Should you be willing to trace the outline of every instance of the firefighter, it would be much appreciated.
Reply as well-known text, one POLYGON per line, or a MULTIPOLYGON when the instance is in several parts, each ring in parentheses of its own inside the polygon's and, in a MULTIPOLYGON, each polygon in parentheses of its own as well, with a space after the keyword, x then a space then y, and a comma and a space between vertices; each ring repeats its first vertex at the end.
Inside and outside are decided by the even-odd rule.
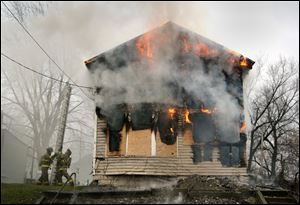
POLYGON ((41 158, 39 162, 39 166, 41 169, 42 173, 40 178, 38 184, 44 184, 49 185, 48 172, 48 171, 50 167, 53 162, 53 160, 55 157, 55 155, 51 156, 53 150, 50 146, 47 150, 46 154, 44 154, 41 158))
POLYGON ((72 153, 70 149, 66 149, 68 150, 63 154, 61 153, 57 154, 57 169, 56 180, 58 183, 58 185, 62 185, 62 176, 64 176, 70 184, 71 185, 73 185, 73 181, 69 174, 68 174, 67 170, 70 166, 72 158, 70 157, 72 153))

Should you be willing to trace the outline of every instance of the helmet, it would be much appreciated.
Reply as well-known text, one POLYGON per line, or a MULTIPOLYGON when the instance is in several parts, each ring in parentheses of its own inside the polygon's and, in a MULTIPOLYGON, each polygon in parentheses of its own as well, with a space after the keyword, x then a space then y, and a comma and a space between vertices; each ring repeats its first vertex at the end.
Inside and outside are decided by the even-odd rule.
POLYGON ((68 149, 66 150, 66 154, 67 154, 71 155, 72 153, 70 149, 68 149))
POLYGON ((48 147, 47 149, 47 153, 48 152, 52 153, 53 152, 53 148, 52 147, 48 147))

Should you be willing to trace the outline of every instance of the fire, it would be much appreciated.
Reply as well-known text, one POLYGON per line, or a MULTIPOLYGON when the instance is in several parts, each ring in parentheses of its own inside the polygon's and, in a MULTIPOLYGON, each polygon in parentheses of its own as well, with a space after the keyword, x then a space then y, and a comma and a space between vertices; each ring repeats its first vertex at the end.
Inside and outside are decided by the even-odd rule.
POLYGON ((153 35, 150 34, 150 33, 146 33, 148 34, 145 34, 138 39, 136 43, 136 47, 140 55, 141 55, 151 60, 153 57, 153 35))
POLYGON ((206 44, 202 43, 197 43, 199 44, 194 45, 194 51, 196 55, 203 57, 213 57, 218 55, 218 52, 215 50, 209 48, 206 44))
POLYGON ((234 51, 230 50, 229 52, 231 55, 232 56, 228 59, 228 63, 233 64, 231 65, 236 65, 237 67, 237 65, 241 67, 248 67, 249 65, 248 66, 248 62, 247 58, 238 53, 234 51))
POLYGON ((189 110, 187 109, 185 113, 185 122, 188 123, 192 123, 189 118, 189 110))
POLYGON ((215 107, 214 109, 203 108, 203 106, 200 110, 202 113, 211 114, 215 113, 216 111, 215 107))
POLYGON ((176 113, 176 109, 174 108, 170 108, 169 107, 168 112, 171 118, 173 118, 175 113, 176 113))
POLYGON ((242 67, 248 67, 248 65, 247 58, 242 56, 241 56, 239 65, 242 67))
POLYGON ((184 37, 182 38, 183 44, 183 51, 186 52, 186 53, 191 51, 192 50, 192 46, 188 41, 186 37, 184 37))
POLYGON ((201 43, 191 44, 189 41, 187 36, 184 36, 180 39, 182 39, 182 48, 183 52, 188 53, 188 52, 192 52, 196 55, 200 56, 201 57, 214 57, 218 55, 218 54, 217 50, 212 49, 208 47, 209 46, 204 43, 201 43))
POLYGON ((201 108, 201 112, 209 114, 212 114, 212 111, 206 108, 201 108))
POLYGON ((247 127, 245 122, 244 121, 241 125, 240 130, 241 133, 245 133, 247 127))

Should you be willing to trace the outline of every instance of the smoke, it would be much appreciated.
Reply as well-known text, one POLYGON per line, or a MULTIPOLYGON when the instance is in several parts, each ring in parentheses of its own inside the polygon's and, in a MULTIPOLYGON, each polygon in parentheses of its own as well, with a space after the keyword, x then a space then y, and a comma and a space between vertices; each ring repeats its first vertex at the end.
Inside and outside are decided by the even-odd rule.
POLYGON ((155 190, 162 189, 167 189, 168 191, 173 189, 176 185, 178 181, 178 179, 174 178, 154 177, 155 176, 131 176, 130 178, 135 179, 133 180, 128 180, 128 179, 127 177, 123 178, 126 180, 122 180, 120 177, 120 181, 117 181, 118 187, 117 189, 124 190, 122 189, 131 190, 146 190, 157 189, 155 190))
POLYGON ((160 204, 183 204, 184 200, 184 197, 182 192, 178 192, 178 194, 179 195, 175 196, 171 194, 167 194, 165 197, 165 201, 160 204))
POLYGON ((195 44, 199 39, 199 36, 191 32, 172 23, 167 23, 145 34, 145 45, 152 44, 144 50, 138 52, 137 43, 142 37, 127 42, 99 56, 104 62, 95 61, 91 63, 90 68, 95 86, 101 88, 96 98, 96 105, 104 111, 111 109, 111 105, 118 104, 155 103, 159 103, 184 107, 184 103, 185 93, 195 101, 201 101, 205 107, 216 108, 217 112, 215 119, 218 129, 222 133, 221 140, 228 142, 235 142, 239 141, 239 117, 241 108, 236 98, 228 92, 238 93, 234 86, 229 87, 223 72, 225 72, 229 75, 234 75, 232 66, 225 63, 228 56, 223 47, 203 38, 200 40, 214 49, 224 53, 215 61, 209 62, 204 62, 203 58, 193 55, 180 56, 180 38, 183 33, 195 44), (182 94, 182 88, 186 92, 182 94))

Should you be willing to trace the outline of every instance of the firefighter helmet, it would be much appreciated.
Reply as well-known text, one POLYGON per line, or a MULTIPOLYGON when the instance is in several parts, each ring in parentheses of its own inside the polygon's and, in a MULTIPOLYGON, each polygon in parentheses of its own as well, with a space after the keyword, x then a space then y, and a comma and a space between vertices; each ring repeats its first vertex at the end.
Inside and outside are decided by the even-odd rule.
POLYGON ((53 148, 52 147, 48 147, 47 150, 47 152, 52 153, 53 152, 53 148))
POLYGON ((72 153, 70 149, 67 149, 66 152, 67 154, 71 155, 72 153))

